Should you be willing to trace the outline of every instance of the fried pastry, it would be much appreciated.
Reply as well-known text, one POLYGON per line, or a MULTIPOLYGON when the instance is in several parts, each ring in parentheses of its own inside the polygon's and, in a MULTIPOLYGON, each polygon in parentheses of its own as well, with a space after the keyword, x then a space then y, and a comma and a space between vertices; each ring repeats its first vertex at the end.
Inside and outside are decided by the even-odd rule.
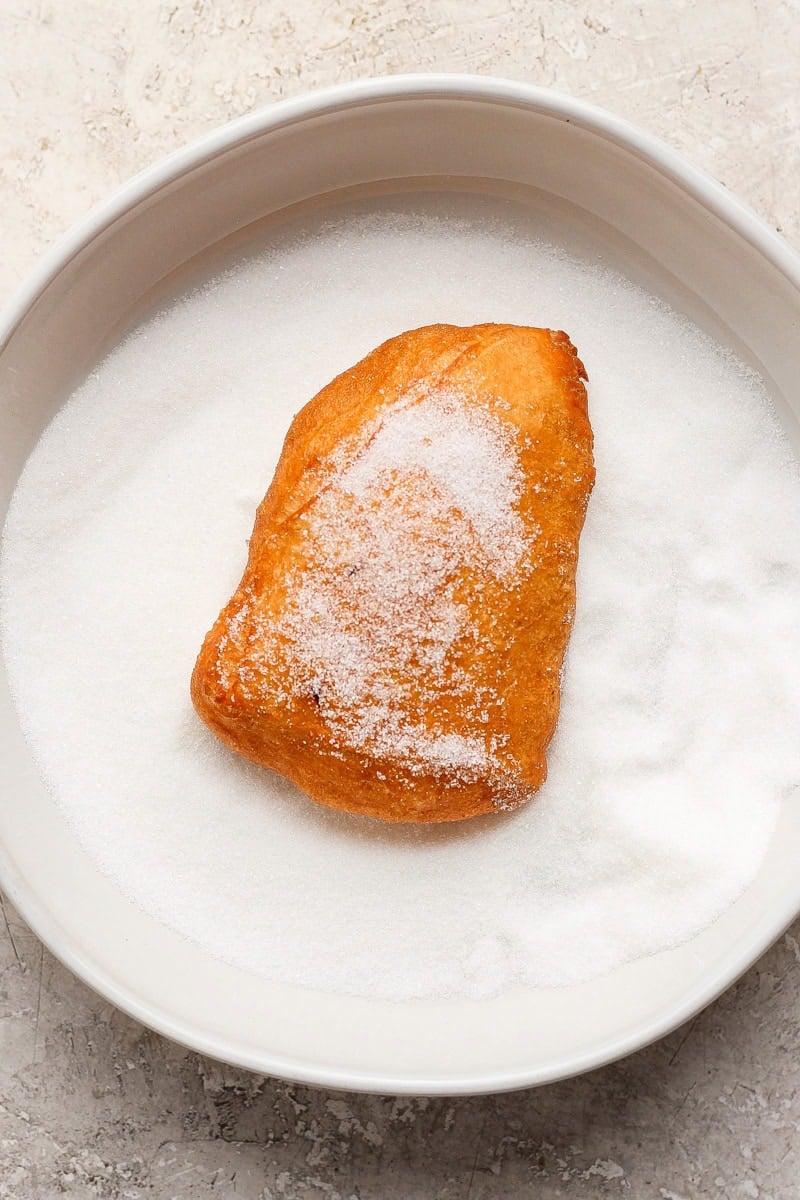
POLYGON ((232 750, 281 773, 321 804, 394 822, 441 822, 516 807, 534 794, 546 776, 546 753, 558 715, 561 668, 573 620, 578 541, 595 475, 584 368, 566 333, 501 324, 471 326, 433 325, 395 336, 331 382, 297 414, 288 432, 275 476, 258 510, 242 581, 204 641, 192 675, 191 694, 199 716, 232 750))

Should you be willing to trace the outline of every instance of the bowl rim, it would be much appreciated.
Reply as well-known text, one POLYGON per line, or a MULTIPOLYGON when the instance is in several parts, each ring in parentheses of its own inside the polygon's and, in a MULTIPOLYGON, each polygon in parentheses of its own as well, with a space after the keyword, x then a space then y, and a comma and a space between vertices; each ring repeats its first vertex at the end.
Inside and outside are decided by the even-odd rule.
MULTIPOLYGON (((76 256, 128 211, 190 171, 229 150, 265 134, 316 117, 366 105, 407 100, 478 101, 523 109, 576 125, 624 149, 671 181, 734 231, 800 291, 800 255, 756 213, 711 176, 654 135, 593 104, 541 86, 494 77, 452 73, 415 73, 365 79, 316 90, 273 103, 218 127, 136 174, 69 228, 42 257, 0 311, 0 355, 43 292, 76 256)), ((468 1076, 422 1078, 336 1067, 325 1068, 271 1054, 254 1054, 232 1036, 224 1040, 186 1025, 117 984, 107 969, 64 939, 56 918, 34 895, 0 843, 0 886, 26 922, 57 959, 92 989, 138 1021, 187 1048, 226 1063, 305 1084, 335 1089, 402 1095, 463 1095, 510 1091, 564 1079, 603 1066, 647 1046, 690 1019, 736 981, 797 917, 796 905, 787 903, 757 925, 745 948, 732 949, 719 966, 678 1003, 620 1036, 549 1067, 532 1067, 468 1076)))
POLYGON ((795 286, 800 288, 800 255, 751 208, 710 175, 664 141, 610 111, 557 90, 498 77, 455 73, 412 73, 370 78, 326 87, 268 104, 201 135, 139 172, 90 209, 53 242, 0 309, 0 353, 41 294, 70 261, 127 211, 190 171, 223 153, 264 134, 318 116, 368 104, 414 99, 476 100, 530 110, 579 126, 632 153, 682 189, 737 232, 751 246, 760 252, 795 286))

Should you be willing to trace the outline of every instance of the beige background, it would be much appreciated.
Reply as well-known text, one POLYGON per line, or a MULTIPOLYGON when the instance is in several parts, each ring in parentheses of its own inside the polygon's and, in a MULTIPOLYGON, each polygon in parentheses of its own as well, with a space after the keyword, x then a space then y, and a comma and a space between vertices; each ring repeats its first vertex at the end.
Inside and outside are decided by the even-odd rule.
MULTIPOLYGON (((621 1064, 561 1085, 504 1097, 429 1101, 335 1095, 256 1078, 183 1052, 110 1008, 56 964, 6 903, 0 915, 0 1198, 123 1198, 282 1197, 288 1200, 481 1200, 517 1197, 794 1200, 800 1193, 800 925, 796 925, 737 987, 683 1030, 621 1064)), ((800 0, 581 0, 265 0, 0 0, 0 301, 4 301, 51 239, 119 183, 173 148, 236 115, 308 88, 384 72, 441 70, 492 73, 551 86, 606 106, 665 138, 735 191, 800 248, 800 0)))

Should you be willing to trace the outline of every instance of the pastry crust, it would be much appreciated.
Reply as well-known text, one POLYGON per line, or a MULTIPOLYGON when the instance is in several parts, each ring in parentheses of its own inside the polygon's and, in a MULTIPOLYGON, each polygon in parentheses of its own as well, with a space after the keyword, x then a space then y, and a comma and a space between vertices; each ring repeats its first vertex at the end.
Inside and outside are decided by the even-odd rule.
POLYGON ((244 576, 203 643, 191 681, 192 700, 202 720, 233 750, 288 777, 312 798, 328 806, 392 821, 446 822, 518 806, 546 779, 546 753, 558 716, 561 668, 573 620, 578 541, 594 476, 584 368, 566 333, 508 325, 432 325, 392 338, 330 383, 297 414, 288 432, 275 476, 257 512, 244 576))

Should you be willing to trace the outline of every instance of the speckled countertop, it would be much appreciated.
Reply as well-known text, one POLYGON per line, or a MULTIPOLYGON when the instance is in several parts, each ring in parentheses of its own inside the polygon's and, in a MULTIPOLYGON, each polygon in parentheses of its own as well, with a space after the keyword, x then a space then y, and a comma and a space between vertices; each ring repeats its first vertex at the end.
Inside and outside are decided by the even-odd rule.
MULTIPOLYGON (((292 1086, 220 1066, 162 1040, 98 999, 52 959, 6 902, 0 917, 0 1197, 198 1200, 206 1196, 298 1200, 497 1200, 501 1197, 795 1200, 800 1194, 800 927, 796 925, 734 989, 681 1031, 619 1064, 553 1087, 492 1098, 417 1100, 342 1095, 292 1086)), ((743 197, 794 244, 800 246, 800 2, 796 0, 585 0, 73 0, 0 0, 0 301, 6 296, 56 234, 122 181, 169 150, 247 110, 308 88, 385 72, 438 70, 492 73, 552 86, 608 107, 667 139, 743 197)))

